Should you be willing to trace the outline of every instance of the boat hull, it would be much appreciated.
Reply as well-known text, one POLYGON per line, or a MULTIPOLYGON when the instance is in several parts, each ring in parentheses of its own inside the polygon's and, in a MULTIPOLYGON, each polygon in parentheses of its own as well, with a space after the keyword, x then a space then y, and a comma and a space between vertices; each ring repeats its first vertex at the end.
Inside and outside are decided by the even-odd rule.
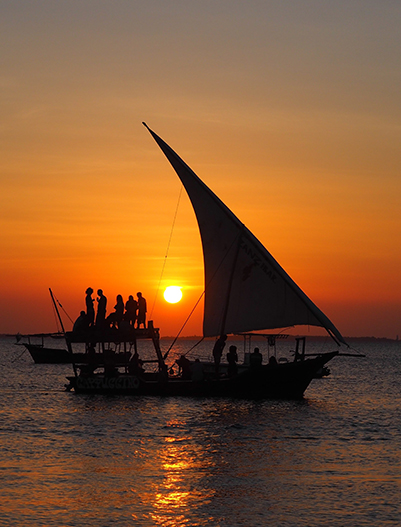
POLYGON ((66 349, 54 348, 50 348, 39 345, 24 343, 25 348, 28 350, 31 356, 35 363, 40 364, 59 364, 63 363, 67 364, 72 362, 71 358, 71 354, 66 349))
POLYGON ((214 378, 206 379, 200 382, 195 382, 178 378, 167 378, 159 374, 147 374, 139 376, 124 373, 113 376, 97 373, 90 375, 79 374, 68 378, 70 385, 66 388, 73 389, 77 393, 97 393, 114 395, 165 396, 223 397, 293 399, 302 399, 307 388, 319 369, 339 352, 332 352, 310 359, 298 362, 279 364, 272 366, 266 365, 255 369, 249 368, 233 378, 222 377, 218 379, 214 378))

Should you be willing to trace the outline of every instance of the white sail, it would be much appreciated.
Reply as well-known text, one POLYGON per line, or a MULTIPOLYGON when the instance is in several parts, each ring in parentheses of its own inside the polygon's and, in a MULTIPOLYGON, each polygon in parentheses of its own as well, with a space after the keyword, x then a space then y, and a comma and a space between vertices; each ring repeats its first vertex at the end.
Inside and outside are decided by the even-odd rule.
POLYGON ((185 187, 193 206, 197 218, 203 246, 205 281, 205 298, 203 332, 204 336, 213 336, 259 330, 276 329, 299 325, 319 326, 325 328, 332 337, 345 344, 344 340, 340 333, 326 316, 303 292, 259 241, 166 143, 145 125, 173 167, 185 187))

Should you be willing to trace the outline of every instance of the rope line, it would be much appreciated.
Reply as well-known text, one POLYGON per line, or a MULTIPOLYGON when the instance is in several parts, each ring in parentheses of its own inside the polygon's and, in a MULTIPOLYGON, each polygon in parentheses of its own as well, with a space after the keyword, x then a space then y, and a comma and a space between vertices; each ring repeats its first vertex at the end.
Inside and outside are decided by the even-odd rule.
POLYGON ((172 348, 179 337, 184 328, 201 300, 205 293, 205 291, 203 291, 187 318, 183 324, 177 335, 162 359, 166 360, 167 357, 172 348))
POLYGON ((12 360, 11 362, 13 363, 20 359, 26 351, 26 347, 23 352, 17 357, 12 360))
MULTIPOLYGON (((53 296, 58 305, 63 311, 72 324, 74 324, 74 322, 64 308, 58 299, 53 292, 53 296)), ((56 316, 56 308, 54 304, 52 302, 53 309, 53 313, 55 317, 56 323, 56 325, 58 332, 62 332, 59 323, 59 321, 56 316)))
POLYGON ((182 184, 181 186, 175 212, 168 242, 166 252, 164 259, 160 277, 159 280, 155 296, 150 314, 149 318, 152 318, 153 310, 154 310, 158 294, 160 289, 160 285, 162 280, 167 259, 170 246, 177 216, 181 197, 183 188, 182 184))
POLYGON ((190 348, 184 355, 186 356, 188 354, 203 341, 205 337, 202 337, 199 341, 190 348))
POLYGON ((57 303, 66 315, 70 321, 71 323, 75 323, 73 321, 62 305, 56 297, 55 298, 57 302, 57 303))

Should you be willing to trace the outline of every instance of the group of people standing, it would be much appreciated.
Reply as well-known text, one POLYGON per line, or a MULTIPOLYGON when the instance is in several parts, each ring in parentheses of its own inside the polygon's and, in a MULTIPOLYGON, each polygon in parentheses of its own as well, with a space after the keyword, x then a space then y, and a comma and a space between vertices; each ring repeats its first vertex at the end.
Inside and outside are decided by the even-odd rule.
POLYGON ((95 291, 89 287, 86 291, 85 303, 86 307, 86 311, 81 311, 80 317, 75 321, 73 331, 80 331, 89 327, 103 328, 112 327, 121 328, 123 323, 139 330, 141 326, 146 330, 146 323, 147 303, 141 292, 137 292, 137 300, 134 299, 133 295, 129 295, 127 302, 124 304, 122 295, 117 295, 114 311, 106 317, 107 309, 107 299, 102 289, 98 289, 96 298, 97 306, 96 317, 94 308, 95 300, 92 296, 95 291))

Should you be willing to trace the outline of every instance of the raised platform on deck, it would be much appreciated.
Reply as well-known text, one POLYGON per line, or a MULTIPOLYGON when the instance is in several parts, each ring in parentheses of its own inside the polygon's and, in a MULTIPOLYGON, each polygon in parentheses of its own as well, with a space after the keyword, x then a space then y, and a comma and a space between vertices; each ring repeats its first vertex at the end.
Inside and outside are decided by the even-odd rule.
POLYGON ((155 339, 159 340, 160 337, 158 328, 149 327, 145 329, 135 329, 131 327, 123 328, 108 328, 100 329, 95 327, 91 328, 84 332, 66 332, 66 339, 71 343, 83 343, 87 344, 96 343, 105 343, 112 342, 117 343, 128 342, 133 342, 137 340, 148 339, 155 339))

